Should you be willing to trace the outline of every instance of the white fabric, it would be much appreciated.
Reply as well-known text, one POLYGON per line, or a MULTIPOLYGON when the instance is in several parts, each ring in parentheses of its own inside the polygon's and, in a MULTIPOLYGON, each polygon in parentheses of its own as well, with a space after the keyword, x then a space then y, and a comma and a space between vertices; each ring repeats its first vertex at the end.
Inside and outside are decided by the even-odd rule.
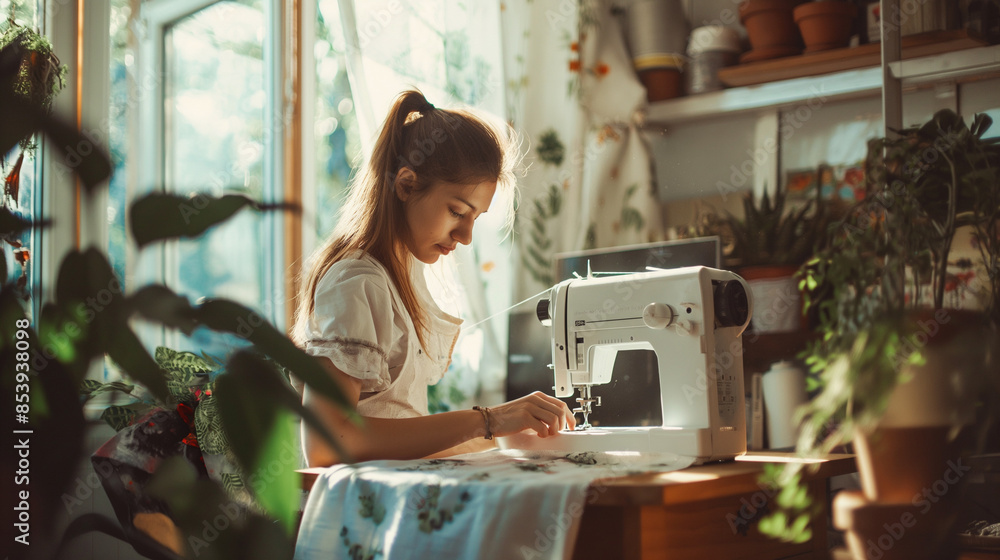
POLYGON ((429 559, 570 559, 585 505, 592 502, 607 489, 594 480, 650 471, 667 472, 691 466, 692 459, 668 454, 634 457, 600 453, 534 453, 493 450, 441 460, 377 461, 327 468, 319 477, 311 490, 298 535, 295 560, 346 558, 379 558, 383 560, 429 559))
POLYGON ((412 320, 385 268, 368 254, 359 254, 333 264, 318 283, 314 299, 315 308, 307 326, 306 353, 329 358, 338 369, 362 382, 358 412, 364 416, 387 418, 413 417, 427 414, 427 386, 438 382, 448 367, 452 348, 458 335, 461 320, 441 311, 427 291, 422 263, 416 262, 410 274, 415 290, 426 312, 426 348, 421 347, 412 320))

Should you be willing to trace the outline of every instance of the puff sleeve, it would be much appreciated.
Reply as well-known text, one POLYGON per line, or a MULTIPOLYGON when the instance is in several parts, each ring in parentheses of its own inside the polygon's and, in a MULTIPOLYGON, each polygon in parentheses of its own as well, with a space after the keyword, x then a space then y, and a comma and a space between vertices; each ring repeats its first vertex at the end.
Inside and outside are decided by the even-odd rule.
POLYGON ((362 382, 361 392, 366 393, 385 391, 392 381, 389 370, 389 352, 393 345, 393 326, 394 318, 392 294, 385 277, 362 261, 350 260, 335 263, 318 282, 314 297, 314 312, 310 319, 306 353, 330 359, 338 369, 362 382))

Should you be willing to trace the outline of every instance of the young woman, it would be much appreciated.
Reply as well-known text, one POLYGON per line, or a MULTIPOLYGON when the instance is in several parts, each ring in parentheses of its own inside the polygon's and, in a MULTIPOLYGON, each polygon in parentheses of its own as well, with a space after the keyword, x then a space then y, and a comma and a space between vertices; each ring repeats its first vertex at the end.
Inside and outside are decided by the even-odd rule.
MULTIPOLYGON (((320 416, 353 460, 424 458, 492 448, 492 437, 532 430, 542 437, 553 435, 564 426, 575 427, 574 417, 562 400, 537 392, 493 408, 427 415, 427 387, 441 378, 449 363, 461 320, 442 312, 431 298, 424 283, 422 266, 449 254, 459 243, 470 244, 475 220, 489 209, 498 189, 512 195, 515 186, 512 171, 518 157, 509 127, 496 126, 468 111, 435 109, 419 91, 407 91, 396 97, 364 170, 356 178, 331 238, 317 254, 303 282, 295 331, 296 341, 322 362, 364 421, 353 423, 339 407, 305 387, 302 402, 320 416)), ((327 466, 341 459, 314 431, 304 427, 303 444, 309 466, 327 466)), ((503 209, 511 216, 513 206, 503 209)))

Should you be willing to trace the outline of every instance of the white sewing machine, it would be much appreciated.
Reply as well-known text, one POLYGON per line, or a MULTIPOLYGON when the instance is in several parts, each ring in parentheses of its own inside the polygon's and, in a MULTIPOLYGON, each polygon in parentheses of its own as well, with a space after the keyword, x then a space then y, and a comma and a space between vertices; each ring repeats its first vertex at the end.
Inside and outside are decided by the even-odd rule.
POLYGON ((577 430, 564 430, 555 436, 540 438, 531 431, 498 439, 499 447, 531 450, 664 452, 694 457, 697 463, 731 459, 746 452, 746 432, 741 335, 752 316, 752 301, 747 283, 735 273, 699 266, 601 277, 588 276, 562 282, 550 289, 549 298, 540 301, 536 310, 539 319, 551 328, 555 396, 568 397, 580 390, 577 430), (600 399, 591 398, 591 387, 610 382, 617 351, 647 349, 655 352, 659 376, 662 427, 594 427, 589 424, 590 416, 599 414, 600 399))

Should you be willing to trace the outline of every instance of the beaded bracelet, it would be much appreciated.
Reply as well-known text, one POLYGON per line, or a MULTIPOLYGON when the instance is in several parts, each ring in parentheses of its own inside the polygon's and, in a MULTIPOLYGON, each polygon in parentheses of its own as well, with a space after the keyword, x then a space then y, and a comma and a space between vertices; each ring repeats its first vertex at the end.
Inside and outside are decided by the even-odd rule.
POLYGON ((486 432, 484 438, 488 440, 492 440, 494 436, 491 431, 490 425, 489 408, 487 407, 474 406, 473 409, 478 411, 482 413, 484 419, 486 432))

